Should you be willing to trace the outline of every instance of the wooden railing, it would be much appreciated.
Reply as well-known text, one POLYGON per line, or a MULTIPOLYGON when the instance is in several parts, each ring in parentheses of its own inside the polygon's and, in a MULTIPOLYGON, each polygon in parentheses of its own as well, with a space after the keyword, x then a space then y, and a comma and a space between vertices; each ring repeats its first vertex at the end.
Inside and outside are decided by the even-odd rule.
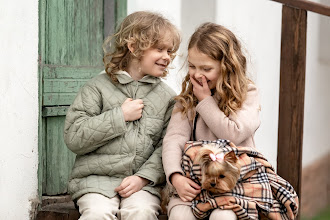
MULTIPOLYGON (((290 182, 298 194, 301 199, 301 185, 302 163, 303 130, 304 120, 304 106, 305 84, 306 52, 307 11, 313 12, 330 17, 330 6, 324 5, 310 1, 300 0, 272 0, 283 4, 282 11, 281 55, 280 72, 279 116, 278 127, 278 141, 277 170, 278 174, 290 182)), ((299 213, 297 219, 300 219, 299 213)))

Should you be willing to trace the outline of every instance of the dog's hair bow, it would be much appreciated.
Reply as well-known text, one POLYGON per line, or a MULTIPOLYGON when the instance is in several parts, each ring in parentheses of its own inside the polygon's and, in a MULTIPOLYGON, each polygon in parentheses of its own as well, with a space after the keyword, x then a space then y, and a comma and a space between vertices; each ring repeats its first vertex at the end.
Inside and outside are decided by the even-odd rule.
POLYGON ((224 159, 224 153, 216 154, 216 155, 212 153, 209 154, 209 155, 212 161, 216 161, 216 160, 220 162, 222 162, 224 159))

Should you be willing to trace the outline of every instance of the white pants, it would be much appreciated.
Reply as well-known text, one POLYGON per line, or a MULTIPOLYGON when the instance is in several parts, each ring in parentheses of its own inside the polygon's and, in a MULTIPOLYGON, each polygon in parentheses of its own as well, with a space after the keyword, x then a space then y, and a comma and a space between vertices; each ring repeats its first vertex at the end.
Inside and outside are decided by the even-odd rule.
MULTIPOLYGON (((191 207, 186 205, 175 205, 171 210, 169 214, 169 220, 196 220, 197 218, 193 215, 191 207)), ((236 214, 231 210, 228 210, 214 209, 211 213, 209 217, 209 220, 236 220, 237 218, 236 214)))
POLYGON ((141 190, 126 198, 122 198, 118 196, 118 195, 110 199, 109 198, 97 193, 90 193, 86 194, 80 198, 77 202, 81 216, 78 220, 111 220, 115 219, 128 220, 156 220, 159 213, 160 207, 160 202, 159 198, 146 191, 141 190))

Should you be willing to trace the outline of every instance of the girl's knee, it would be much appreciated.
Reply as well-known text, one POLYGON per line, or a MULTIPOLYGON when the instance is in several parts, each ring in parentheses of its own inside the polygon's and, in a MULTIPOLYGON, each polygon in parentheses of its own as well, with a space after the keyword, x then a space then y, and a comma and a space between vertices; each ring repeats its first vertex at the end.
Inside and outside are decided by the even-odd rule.
POLYGON ((182 220, 180 219, 189 220, 196 220, 196 217, 193 215, 192 210, 190 206, 180 205, 179 205, 172 207, 172 208, 168 214, 169 214, 169 220, 182 220))
POLYGON ((182 216, 183 218, 182 213, 178 212, 171 212, 169 216, 169 220, 178 220, 182 218, 182 216))
POLYGON ((217 209, 213 210, 211 214, 209 219, 212 220, 224 219, 225 220, 237 220, 237 217, 235 213, 231 210, 226 210, 217 209))

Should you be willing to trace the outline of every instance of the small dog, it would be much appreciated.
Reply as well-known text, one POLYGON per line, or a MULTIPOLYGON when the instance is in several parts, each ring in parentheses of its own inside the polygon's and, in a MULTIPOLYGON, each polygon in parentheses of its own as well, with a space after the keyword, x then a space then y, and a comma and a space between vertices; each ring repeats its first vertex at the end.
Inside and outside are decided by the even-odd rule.
MULTIPOLYGON (((200 166, 200 174, 201 174, 198 178, 202 188, 207 191, 214 195, 223 193, 231 191, 235 186, 240 175, 240 170, 241 166, 238 162, 238 159, 234 151, 224 153, 222 149, 216 146, 216 144, 211 143, 209 144, 205 144, 202 146, 195 146, 188 149, 189 145, 190 144, 186 144, 185 149, 185 154, 190 157, 194 165, 200 166)), ((169 198, 174 195, 174 189, 167 183, 162 192, 162 202, 161 206, 164 214, 166 212, 166 207, 169 201, 169 198)), ((190 177, 188 172, 186 177, 190 177)), ((229 144, 233 145, 232 143, 229 144)))
POLYGON ((233 151, 227 152, 229 153, 224 153, 221 148, 216 148, 214 144, 207 144, 200 148, 196 155, 195 159, 193 159, 194 164, 199 164, 201 168, 201 187, 206 190, 214 194, 219 194, 231 191, 235 186, 240 175, 240 164, 238 163, 238 159, 233 151))

